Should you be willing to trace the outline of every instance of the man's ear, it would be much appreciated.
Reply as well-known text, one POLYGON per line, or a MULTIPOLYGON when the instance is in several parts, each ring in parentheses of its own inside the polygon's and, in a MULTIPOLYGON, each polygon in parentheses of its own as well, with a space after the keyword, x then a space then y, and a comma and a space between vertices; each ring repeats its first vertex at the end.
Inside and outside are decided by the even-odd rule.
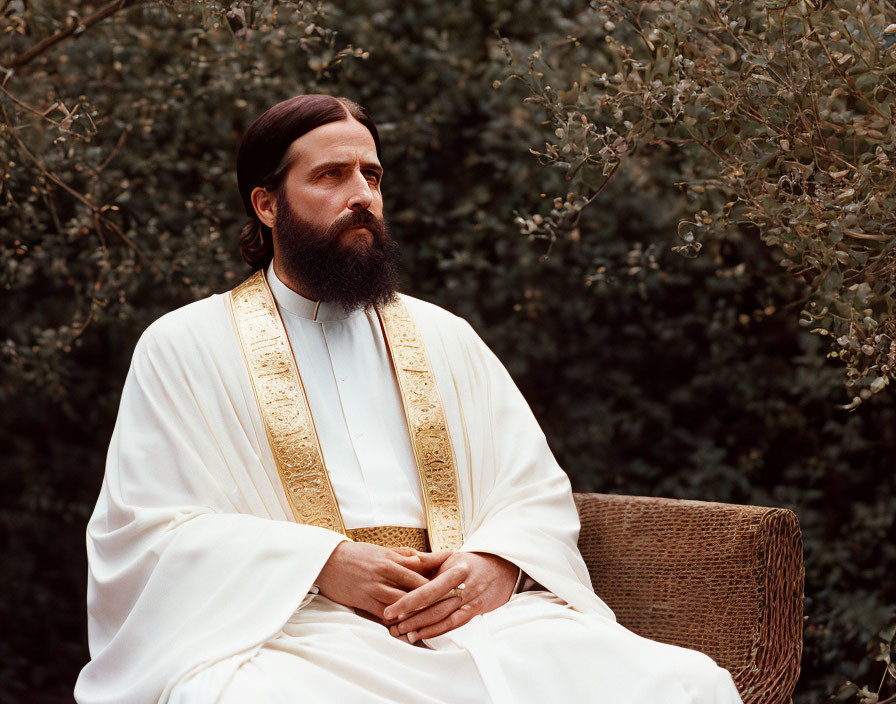
POLYGON ((250 193, 250 199, 256 214, 260 221, 269 228, 273 228, 276 214, 276 199, 274 193, 262 187, 257 187, 250 193))

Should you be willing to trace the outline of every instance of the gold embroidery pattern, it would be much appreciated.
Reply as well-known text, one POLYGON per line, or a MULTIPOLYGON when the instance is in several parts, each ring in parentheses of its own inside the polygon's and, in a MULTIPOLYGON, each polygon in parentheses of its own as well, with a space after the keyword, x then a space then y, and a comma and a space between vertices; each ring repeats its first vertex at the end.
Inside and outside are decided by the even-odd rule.
POLYGON ((230 302, 233 317, 281 480, 296 522, 345 533, 344 525, 319 447, 319 443, 305 392, 285 330, 263 272, 258 271, 231 291, 230 302))
POLYGON ((351 529, 347 529, 347 534, 352 540, 374 544, 389 548, 400 547, 409 547, 421 551, 428 551, 426 529, 418 528, 391 526, 379 526, 351 529))
POLYGON ((459 507, 454 455, 440 396, 420 332, 406 307, 399 299, 379 311, 380 317, 398 381, 411 439, 420 476, 427 516, 428 533, 432 550, 461 548, 463 537, 459 507))

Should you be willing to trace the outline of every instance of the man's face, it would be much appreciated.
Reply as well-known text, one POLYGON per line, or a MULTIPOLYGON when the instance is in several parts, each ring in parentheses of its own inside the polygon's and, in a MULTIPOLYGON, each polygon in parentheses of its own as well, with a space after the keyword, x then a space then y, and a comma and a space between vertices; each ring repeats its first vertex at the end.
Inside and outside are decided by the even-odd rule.
POLYGON ((346 311, 382 305, 392 300, 398 284, 400 256, 382 217, 382 200, 379 188, 381 169, 376 158, 375 145, 369 132, 357 122, 344 120, 314 130, 293 143, 293 148, 317 145, 320 149, 333 148, 332 152, 292 153, 294 161, 276 191, 274 233, 275 267, 289 281, 300 284, 305 293, 315 299, 340 303, 346 311), (322 139, 299 144, 320 131, 325 132, 322 139), (327 130, 332 125, 347 125, 347 130, 327 130), (356 131, 353 126, 359 126, 365 135, 356 131))
MULTIPOLYGON (((336 221, 349 215, 353 212, 366 210, 377 219, 383 218, 383 204, 380 186, 382 168, 377 157, 375 143, 371 134, 364 125, 351 118, 327 124, 312 130, 293 142, 289 151, 292 161, 279 188, 280 194, 302 220, 318 228, 327 229, 336 221)), ((339 244, 343 247, 369 246, 373 240, 373 233, 362 226, 355 226, 338 234, 339 244)))

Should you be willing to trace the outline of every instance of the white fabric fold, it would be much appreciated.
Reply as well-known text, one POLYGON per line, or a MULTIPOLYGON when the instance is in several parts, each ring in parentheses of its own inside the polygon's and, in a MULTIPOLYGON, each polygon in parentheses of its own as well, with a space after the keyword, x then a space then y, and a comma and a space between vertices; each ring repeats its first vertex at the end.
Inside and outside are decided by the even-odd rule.
POLYGON ((593 592, 586 567, 576 546, 580 525, 567 475, 559 467, 531 410, 505 368, 467 322, 420 300, 410 299, 406 301, 424 337, 444 405, 455 450, 463 512, 465 516, 465 540, 461 550, 494 553, 514 563, 536 581, 584 613, 596 613, 614 619, 612 612, 593 592))
POLYGON ((302 601, 334 548, 344 537, 329 530, 291 523, 277 494, 282 491, 270 455, 255 404, 235 342, 223 298, 218 295, 164 317, 149 328, 138 343, 123 392, 119 414, 108 453, 106 473, 97 505, 88 527, 88 621, 91 661, 83 671, 74 690, 78 702, 157 702, 187 673, 257 646, 276 636, 302 601))

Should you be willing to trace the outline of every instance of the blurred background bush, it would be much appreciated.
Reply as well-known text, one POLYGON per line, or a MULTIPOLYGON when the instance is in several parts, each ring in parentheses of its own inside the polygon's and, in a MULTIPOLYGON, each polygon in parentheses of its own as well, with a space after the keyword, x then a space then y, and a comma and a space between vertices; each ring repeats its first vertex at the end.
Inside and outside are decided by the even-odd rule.
POLYGON ((0 57, 0 243, 2 258, 2 523, 0 675, 9 701, 66 703, 86 653, 84 528, 97 495, 123 380, 136 339, 149 322, 178 305, 230 288, 250 273, 239 260, 236 242, 244 217, 235 186, 234 155, 242 133, 255 117, 278 100, 307 91, 346 95, 371 109, 383 139, 387 217, 406 258, 406 291, 467 317, 507 366, 525 394, 576 489, 786 506, 801 520, 806 550, 805 652, 796 703, 819 702, 839 691, 840 700, 882 701, 894 692, 883 674, 894 644, 887 624, 896 603, 896 415, 890 402, 893 288, 893 96, 896 11, 891 3, 614 3, 520 0, 285 2, 258 0, 236 2, 3 0, 0 57))

